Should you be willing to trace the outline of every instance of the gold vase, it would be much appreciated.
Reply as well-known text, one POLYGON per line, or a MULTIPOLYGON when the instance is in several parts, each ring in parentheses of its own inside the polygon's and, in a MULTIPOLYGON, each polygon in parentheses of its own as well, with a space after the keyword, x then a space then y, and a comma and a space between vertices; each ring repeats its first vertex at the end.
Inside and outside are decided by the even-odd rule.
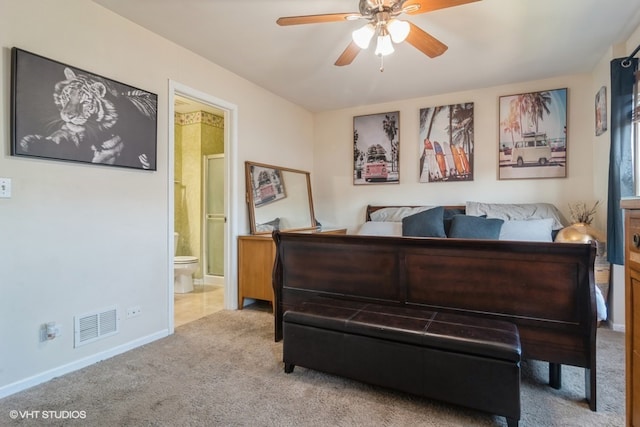
POLYGON ((603 243, 605 240, 605 235, 599 230, 586 223, 575 223, 560 230, 557 235, 555 240, 556 242, 575 243, 588 243, 592 241, 603 243))

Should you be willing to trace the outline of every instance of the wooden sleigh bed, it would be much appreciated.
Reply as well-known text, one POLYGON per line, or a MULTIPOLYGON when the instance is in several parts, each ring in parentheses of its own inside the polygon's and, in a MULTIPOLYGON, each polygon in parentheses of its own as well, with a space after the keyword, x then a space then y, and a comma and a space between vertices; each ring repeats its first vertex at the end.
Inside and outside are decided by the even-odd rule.
POLYGON ((561 388, 561 364, 585 368, 585 393, 591 410, 596 411, 596 303, 594 279, 596 244, 512 241, 450 238, 416 238, 391 236, 311 234, 275 232, 276 256, 273 275, 275 324, 275 340, 282 339, 283 313, 317 297, 414 308, 510 322, 516 325, 519 331, 523 358, 549 362, 549 380, 552 387, 561 388))

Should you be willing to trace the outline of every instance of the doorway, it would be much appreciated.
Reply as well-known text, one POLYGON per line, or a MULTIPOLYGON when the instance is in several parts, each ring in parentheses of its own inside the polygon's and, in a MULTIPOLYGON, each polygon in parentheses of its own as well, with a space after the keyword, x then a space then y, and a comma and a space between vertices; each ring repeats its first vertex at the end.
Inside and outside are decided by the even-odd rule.
MULTIPOLYGON (((213 159, 216 177, 223 183, 217 187, 217 197, 207 197, 202 190, 201 206, 198 210, 201 229, 198 234, 202 244, 198 254, 201 261, 202 279, 195 281, 194 289, 209 285, 213 276, 221 292, 223 301, 221 307, 227 309, 237 309, 236 269, 237 261, 235 239, 230 236, 237 236, 237 227, 231 219, 237 210, 237 201, 229 196, 237 180, 232 160, 235 156, 236 148, 237 107, 224 101, 170 80, 169 85, 169 147, 168 160, 169 180, 168 211, 169 215, 168 246, 171 254, 174 253, 174 236, 176 219, 175 204, 179 184, 182 185, 181 180, 177 180, 175 167, 176 157, 176 122, 181 102, 193 103, 201 111, 210 112, 220 117, 223 122, 223 155, 213 159), (212 231, 217 240, 216 244, 222 249, 216 259, 211 259, 212 250, 205 243, 212 231), (209 208, 204 205, 212 201, 215 205, 211 225, 207 219, 209 208), (211 264, 215 266, 217 274, 209 275, 211 264)), ((168 328, 171 334, 178 325, 176 321, 176 295, 174 289, 173 256, 170 256, 168 296, 168 328)), ((207 157, 200 157, 197 167, 202 170, 201 181, 203 191, 209 175, 204 172, 210 168, 207 157)), ((181 237, 178 242, 183 243, 181 237)))

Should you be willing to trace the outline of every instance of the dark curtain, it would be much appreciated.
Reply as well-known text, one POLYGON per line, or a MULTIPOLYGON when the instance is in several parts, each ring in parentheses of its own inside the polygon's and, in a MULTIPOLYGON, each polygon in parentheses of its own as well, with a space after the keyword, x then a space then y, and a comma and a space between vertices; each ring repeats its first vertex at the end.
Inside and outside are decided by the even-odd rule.
POLYGON ((620 205, 621 197, 634 196, 634 181, 632 147, 632 129, 633 95, 638 60, 634 58, 630 59, 620 58, 611 61, 611 140, 609 170, 608 204, 607 223, 607 256, 610 263, 624 265, 624 248, 623 215, 620 205))

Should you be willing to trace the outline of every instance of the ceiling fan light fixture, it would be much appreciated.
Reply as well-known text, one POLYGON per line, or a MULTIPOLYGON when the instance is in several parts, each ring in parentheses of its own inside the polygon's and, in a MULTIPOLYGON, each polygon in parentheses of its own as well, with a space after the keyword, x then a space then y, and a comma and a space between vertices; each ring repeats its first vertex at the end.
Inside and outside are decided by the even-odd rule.
POLYGON ((375 51, 375 55, 382 56, 386 56, 394 52, 394 47, 390 36, 387 32, 385 35, 381 34, 378 36, 376 49, 375 51))
POLYGON ((392 19, 387 25, 387 29, 394 43, 400 43, 404 41, 408 35, 410 31, 410 24, 406 21, 392 19))
POLYGON ((352 38, 356 45, 362 49, 367 49, 374 34, 376 30, 375 26, 369 23, 362 27, 352 32, 352 38))
POLYGON ((311 15, 291 16, 280 17, 275 21, 278 25, 283 26, 361 20, 366 21, 365 25, 351 32, 352 39, 343 52, 339 56, 334 65, 343 66, 351 64, 361 50, 368 49, 374 36, 377 40, 375 54, 380 57, 381 71, 383 70, 383 57, 394 52, 394 45, 406 41, 411 45, 428 57, 433 58, 443 54, 449 47, 411 22, 397 19, 403 14, 414 15, 476 2, 482 0, 358 0, 358 12, 338 13, 327 13, 311 15))

